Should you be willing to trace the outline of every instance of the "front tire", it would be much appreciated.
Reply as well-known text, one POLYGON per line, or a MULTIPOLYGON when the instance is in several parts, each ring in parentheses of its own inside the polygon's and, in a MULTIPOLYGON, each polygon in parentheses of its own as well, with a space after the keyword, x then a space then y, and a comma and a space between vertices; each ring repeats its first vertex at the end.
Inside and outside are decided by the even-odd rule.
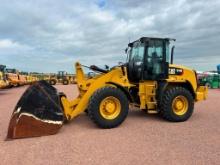
POLYGON ((169 121, 176 122, 182 122, 188 120, 192 114, 194 109, 194 100, 192 95, 189 90, 186 89, 182 87, 173 87, 166 90, 162 98, 161 107, 160 113, 163 118, 169 121))
POLYGON ((112 87, 104 87, 99 89, 95 92, 94 93, 90 99, 88 107, 88 115, 93 122, 98 126, 102 128, 112 128, 116 127, 122 123, 125 119, 127 116, 129 107, 129 103, 127 97, 120 89, 112 87))
POLYGON ((68 85, 69 83, 69 81, 65 79, 64 81, 63 79, 63 85, 68 85))
POLYGON ((52 79, 53 80, 49 80, 49 84, 52 85, 56 85, 56 80, 52 79))

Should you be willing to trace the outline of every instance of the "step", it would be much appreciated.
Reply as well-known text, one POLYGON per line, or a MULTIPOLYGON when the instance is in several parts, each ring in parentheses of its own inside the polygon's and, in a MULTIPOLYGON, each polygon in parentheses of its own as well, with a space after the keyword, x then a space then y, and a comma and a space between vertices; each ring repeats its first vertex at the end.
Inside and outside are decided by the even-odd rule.
POLYGON ((155 110, 148 110, 147 113, 152 114, 156 114, 159 113, 155 110))

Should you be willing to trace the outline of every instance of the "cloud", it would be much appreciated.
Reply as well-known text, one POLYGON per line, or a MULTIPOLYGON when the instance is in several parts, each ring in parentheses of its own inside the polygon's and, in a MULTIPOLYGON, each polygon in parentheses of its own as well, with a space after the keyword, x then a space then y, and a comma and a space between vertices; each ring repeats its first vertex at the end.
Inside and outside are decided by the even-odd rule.
POLYGON ((17 51, 20 50, 30 50, 31 48, 29 46, 20 44, 20 43, 12 41, 13 40, 7 39, 4 39, 0 40, 0 50, 2 51, 6 50, 8 51, 12 51, 16 49, 17 51))
POLYGON ((216 63, 220 63, 220 50, 219 46, 220 40, 220 1, 208 1, 202 0, 198 1, 178 0, 174 2, 170 0, 165 1, 161 0, 151 0, 147 1, 135 0, 125 0, 106 1, 108 0, 80 1, 67 0, 59 1, 46 0, 32 1, 10 1, 2 0, 0 8, 0 61, 8 66, 17 68, 21 70, 47 72, 55 72, 58 70, 66 70, 73 73, 72 66, 73 62, 78 61, 87 65, 94 64, 102 66, 106 64, 113 66, 119 61, 125 61, 124 50, 129 40, 135 40, 143 36, 169 37, 177 39, 175 54, 175 61, 193 68, 201 70, 211 70, 215 69, 216 63))

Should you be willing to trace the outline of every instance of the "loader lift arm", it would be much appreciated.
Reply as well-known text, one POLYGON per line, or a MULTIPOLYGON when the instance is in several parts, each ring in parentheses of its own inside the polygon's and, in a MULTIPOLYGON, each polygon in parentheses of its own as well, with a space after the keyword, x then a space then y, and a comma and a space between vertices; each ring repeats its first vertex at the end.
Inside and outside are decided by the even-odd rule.
POLYGON ((106 73, 106 74, 101 76, 95 80, 93 79, 86 79, 85 75, 82 68, 81 64, 77 62, 75 65, 76 73, 76 78, 77 84, 79 91, 79 95, 76 99, 69 101, 65 96, 61 97, 61 101, 63 106, 64 112, 64 114, 67 120, 70 120, 77 116, 81 113, 85 111, 88 105, 89 99, 97 89, 101 88, 107 85, 116 87, 117 88, 118 87, 113 84, 116 84, 123 87, 130 87, 134 85, 130 84, 127 78, 123 72, 127 71, 126 70, 126 69, 121 70, 121 67, 117 67, 115 68, 110 72, 106 73), (112 80, 114 77, 114 81, 112 80), (96 81, 95 82, 95 83, 92 82, 96 81))

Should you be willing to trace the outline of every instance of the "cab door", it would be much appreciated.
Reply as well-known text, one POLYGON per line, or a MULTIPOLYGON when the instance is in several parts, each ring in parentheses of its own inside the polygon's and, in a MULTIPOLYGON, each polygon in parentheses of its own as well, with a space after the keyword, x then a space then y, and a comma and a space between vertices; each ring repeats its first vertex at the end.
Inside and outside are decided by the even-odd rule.
POLYGON ((138 82, 142 79, 143 65, 144 58, 145 54, 145 48, 146 48, 144 43, 136 42, 138 43, 135 43, 130 51, 128 67, 128 75, 129 81, 134 82, 138 82))
POLYGON ((164 79, 168 78, 168 69, 169 65, 168 60, 169 54, 168 49, 169 51, 169 47, 167 44, 164 40, 150 40, 148 43, 145 54, 144 62, 143 75, 143 79, 146 80, 155 80, 164 79))

